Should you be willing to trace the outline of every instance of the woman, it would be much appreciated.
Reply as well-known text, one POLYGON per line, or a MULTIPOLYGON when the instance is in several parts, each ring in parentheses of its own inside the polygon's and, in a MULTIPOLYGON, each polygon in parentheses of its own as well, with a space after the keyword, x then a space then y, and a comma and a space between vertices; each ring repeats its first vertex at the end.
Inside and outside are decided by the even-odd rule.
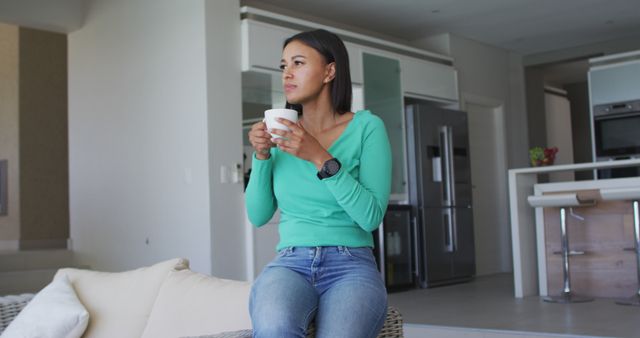
POLYGON ((248 136, 255 150, 251 175, 246 192, 246 202, 249 219, 258 227, 268 222, 278 207, 281 212, 279 228, 280 238, 277 257, 266 266, 253 285, 249 304, 255 337, 303 337, 310 322, 315 320, 316 337, 342 337, 357 338, 376 337, 386 318, 386 291, 372 254, 373 240, 371 233, 380 224, 388 203, 391 175, 391 151, 384 124, 379 118, 367 111, 351 112, 351 84, 346 47, 336 35, 324 30, 315 30, 295 35, 284 42, 281 64, 283 85, 288 107, 298 110, 302 115, 297 123, 281 119, 292 131, 268 130, 263 122, 254 124, 248 136), (271 132, 285 138, 272 138, 271 132))

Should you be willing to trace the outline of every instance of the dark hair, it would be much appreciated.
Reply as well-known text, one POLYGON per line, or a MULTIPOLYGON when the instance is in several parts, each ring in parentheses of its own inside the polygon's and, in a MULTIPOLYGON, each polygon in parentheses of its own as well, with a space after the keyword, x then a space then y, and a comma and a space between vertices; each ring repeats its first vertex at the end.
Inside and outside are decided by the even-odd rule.
MULTIPOLYGON (((351 110, 352 92, 348 54, 345 46, 341 39, 335 34, 323 29, 318 29, 299 33, 285 40, 283 46, 283 50, 291 41, 299 41, 319 52, 324 58, 327 64, 335 61, 335 76, 330 85, 330 90, 333 110, 340 114, 343 114, 351 110)), ((302 106, 299 104, 290 104, 288 101, 285 108, 294 109, 302 114, 302 106)))

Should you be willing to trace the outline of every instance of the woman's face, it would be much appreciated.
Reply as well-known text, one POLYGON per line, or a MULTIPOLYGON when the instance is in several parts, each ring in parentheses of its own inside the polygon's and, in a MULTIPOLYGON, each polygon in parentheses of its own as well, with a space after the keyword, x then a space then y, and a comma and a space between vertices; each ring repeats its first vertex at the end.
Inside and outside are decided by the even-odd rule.
POLYGON ((335 63, 326 64, 323 56, 317 51, 301 42, 294 40, 284 48, 280 67, 283 72, 282 76, 284 93, 288 102, 292 104, 303 104, 317 98, 321 91, 324 85, 329 84, 335 75, 335 63))

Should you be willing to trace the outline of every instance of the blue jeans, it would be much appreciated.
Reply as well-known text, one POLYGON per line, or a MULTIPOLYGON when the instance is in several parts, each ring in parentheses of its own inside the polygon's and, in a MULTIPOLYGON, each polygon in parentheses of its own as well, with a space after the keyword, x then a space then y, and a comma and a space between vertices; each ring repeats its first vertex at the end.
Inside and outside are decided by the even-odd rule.
POLYGON ((386 318, 387 306, 387 296, 385 287, 377 268, 371 249, 366 247, 358 248, 339 246, 330 247, 291 247, 280 250, 276 258, 266 266, 252 286, 249 306, 255 338, 276 338, 305 337, 305 332, 310 322, 315 319, 316 338, 363 338, 376 337, 383 325, 386 318))

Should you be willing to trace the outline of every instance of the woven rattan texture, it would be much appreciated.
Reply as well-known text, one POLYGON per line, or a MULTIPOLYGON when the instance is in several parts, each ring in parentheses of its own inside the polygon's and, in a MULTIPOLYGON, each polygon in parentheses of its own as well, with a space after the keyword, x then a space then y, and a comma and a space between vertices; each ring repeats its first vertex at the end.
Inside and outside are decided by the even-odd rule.
POLYGON ((11 322, 28 303, 32 299, 34 295, 32 294, 23 294, 21 295, 13 295, 2 297, 0 297, 0 335, 11 322))

